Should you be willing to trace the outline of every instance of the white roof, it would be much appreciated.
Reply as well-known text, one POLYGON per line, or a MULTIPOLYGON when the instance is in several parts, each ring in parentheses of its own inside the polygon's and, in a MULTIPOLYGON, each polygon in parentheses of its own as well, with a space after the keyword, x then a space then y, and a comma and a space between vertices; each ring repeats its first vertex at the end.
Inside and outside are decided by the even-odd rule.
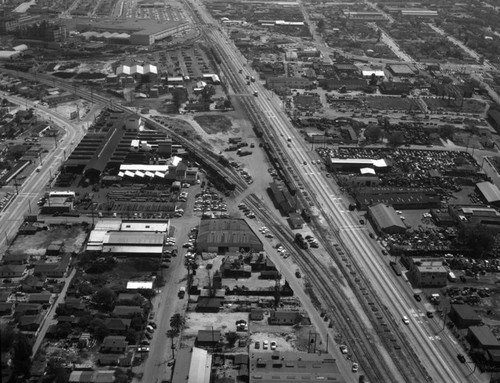
POLYGON ((334 164, 340 164, 338 165, 347 164, 362 164, 371 165, 375 167, 387 167, 387 162, 383 159, 377 159, 379 160, 371 159, 352 159, 346 158, 348 159, 331 158, 331 163, 334 164))
POLYGON ((135 173, 130 171, 125 171, 125 176, 132 177, 134 177, 135 173))
POLYGON ((0 51, 0 59, 9 59, 20 54, 20 52, 16 51, 0 51))
POLYGON ((146 64, 144 67, 144 74, 151 73, 157 74, 158 72, 157 67, 153 65, 149 64, 146 64))
POLYGON ((179 77, 168 77, 167 80, 169 82, 183 82, 184 80, 185 79, 181 76, 177 76, 179 77))
POLYGON ((120 230, 123 231, 141 231, 162 232, 167 232, 169 228, 169 222, 150 222, 130 221, 126 221, 121 223, 120 230))
POLYGON ((369 77, 373 74, 375 74, 376 77, 385 77, 385 74, 383 70, 364 70, 363 69, 362 74, 364 77, 369 77))
POLYGON ((135 174, 137 176, 143 178, 145 174, 144 173, 140 171, 136 171, 135 174))
POLYGON ((376 173, 374 169, 370 168, 361 168, 360 171, 360 173, 364 175, 365 174, 371 174, 375 175, 376 173))
POLYGON ((140 255, 141 254, 161 254, 163 250, 161 246, 148 246, 114 245, 104 245, 102 251, 104 254, 109 253, 113 254, 114 253, 123 254, 123 253, 140 255))
POLYGON ((139 164, 124 164, 120 165, 120 171, 147 171, 154 172, 158 171, 163 172, 168 172, 169 166, 167 165, 159 165, 139 164))
POLYGON ((151 281, 130 281, 128 282, 127 283, 127 289, 152 289, 153 287, 153 282, 151 281))
POLYGON ((24 51, 28 49, 28 46, 26 44, 22 44, 14 47, 12 48, 16 51, 20 51, 18 52, 24 51))
POLYGON ((210 379, 211 361, 211 357, 206 350, 197 347, 193 347, 192 351, 191 362, 189 367, 188 380, 189 383, 209 383, 210 379))

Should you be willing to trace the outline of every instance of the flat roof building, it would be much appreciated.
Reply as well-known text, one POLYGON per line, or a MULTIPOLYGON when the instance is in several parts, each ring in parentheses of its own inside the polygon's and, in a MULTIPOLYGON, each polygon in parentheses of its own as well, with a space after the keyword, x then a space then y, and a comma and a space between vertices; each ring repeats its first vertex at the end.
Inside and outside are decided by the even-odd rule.
POLYGON ((470 344, 473 350, 480 352, 486 352, 490 350, 500 350, 500 343, 489 327, 485 326, 471 326, 468 330, 466 337, 470 344))
POLYGON ((410 258, 410 264, 408 276, 413 285, 417 287, 442 287, 447 285, 448 271, 443 265, 443 262, 441 258, 410 258))
POLYGON ((471 326, 478 326, 482 322, 481 318, 474 310, 470 305, 464 304, 452 304, 450 310, 449 317, 453 322, 457 328, 462 329, 467 328, 471 326))
POLYGON ((249 377, 249 383, 267 383, 300 381, 302 383, 316 383, 319 381, 325 381, 346 382, 339 370, 335 360, 330 355, 326 354, 320 355, 312 353, 284 352, 275 351, 273 352, 250 352, 249 377))

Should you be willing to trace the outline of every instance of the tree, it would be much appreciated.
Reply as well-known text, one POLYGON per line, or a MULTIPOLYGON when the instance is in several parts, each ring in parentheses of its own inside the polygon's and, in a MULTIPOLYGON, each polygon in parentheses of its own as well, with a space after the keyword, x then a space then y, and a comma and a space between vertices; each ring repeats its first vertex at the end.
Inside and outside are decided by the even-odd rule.
POLYGON ((180 332, 185 325, 185 319, 181 314, 177 313, 170 318, 170 327, 178 332, 180 332))
POLYGON ((109 331, 106 326, 104 322, 100 319, 93 319, 89 325, 89 328, 95 337, 100 340, 104 339, 109 333, 109 331))
POLYGON ((174 329, 170 329, 166 332, 167 338, 168 336, 171 340, 171 346, 172 354, 172 358, 175 358, 175 347, 174 338, 180 333, 174 329))
POLYGON ((394 132, 387 137, 389 145, 394 146, 394 147, 402 145, 404 142, 404 136, 403 132, 397 131, 395 132, 394 132))
POLYGON ((72 331, 72 327, 70 323, 66 322, 62 323, 61 323, 56 326, 56 335, 58 339, 62 339, 66 338, 70 335, 72 331))
POLYGON ((94 298, 93 299, 97 306, 98 305, 102 310, 106 311, 110 311, 113 310, 116 300, 116 296, 114 292, 110 289, 105 287, 103 287, 94 294, 94 298))
POLYGON ((454 134, 455 132, 455 128, 453 125, 445 124, 440 129, 440 136, 445 139, 453 139, 454 134))
POLYGON ((126 334, 126 341, 130 344, 135 344, 137 340, 137 332, 132 328, 128 328, 126 334))
POLYGON ((211 85, 206 85, 203 89, 201 93, 201 96, 204 102, 210 102, 213 95, 215 95, 215 88, 211 85))
POLYGON ((25 377, 29 377, 29 373, 31 366, 31 362, 32 346, 27 338, 24 334, 18 333, 15 337, 13 345, 13 356, 12 360, 13 366, 13 371, 17 374, 22 375, 25 377))
POLYGON ((377 75, 376 77, 375 73, 372 73, 371 77, 370 78, 369 85, 372 86, 377 86, 378 82, 377 75))
POLYGON ((369 127, 365 130, 364 135, 368 141, 375 143, 379 141, 382 135, 382 131, 381 131, 380 127, 376 126, 371 126, 373 127, 369 127))
POLYGON ((226 334, 226 338, 230 347, 234 347, 234 346, 239 338, 238 334, 235 332, 229 332, 226 334))
POLYGON ((459 230, 459 234, 456 238, 460 238, 463 244, 471 248, 477 256, 481 257, 489 251, 493 249, 495 242, 495 235, 493 231, 485 226, 481 224, 475 225, 466 225, 462 226, 459 230))
POLYGON ((14 333, 15 335, 14 329, 11 325, 3 324, 0 328, 0 348, 2 352, 7 352, 12 347, 14 340, 14 333))

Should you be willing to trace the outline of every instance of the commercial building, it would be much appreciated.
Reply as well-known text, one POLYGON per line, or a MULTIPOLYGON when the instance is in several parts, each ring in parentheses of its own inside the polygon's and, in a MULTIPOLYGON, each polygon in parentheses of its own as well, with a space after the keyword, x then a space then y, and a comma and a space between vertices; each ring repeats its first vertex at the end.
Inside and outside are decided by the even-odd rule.
POLYGON ((377 232, 387 234, 403 233, 407 230, 406 226, 399 215, 395 211, 393 207, 382 203, 380 203, 373 206, 368 207, 368 215, 374 225, 377 232))
POLYGON ((161 222, 141 221, 135 220, 131 221, 116 219, 106 219, 97 221, 95 228, 90 234, 87 244, 86 250, 99 252, 115 256, 151 256, 160 257, 162 253, 165 237, 169 233, 170 221, 161 222))
POLYGON ((447 285, 448 270, 443 266, 443 262, 441 258, 410 258, 410 261, 408 277, 415 287, 442 287, 447 285))
MULTIPOLYGON (((129 42, 134 45, 151 45, 161 40, 181 32, 191 29, 190 23, 183 21, 175 21, 169 22, 153 23, 149 20, 144 19, 102 19, 98 21, 88 18, 81 18, 77 20, 76 29, 82 32, 95 32, 124 33, 129 35, 129 42)), ((125 37, 121 34, 120 38, 125 37)))
POLYGON ((472 326, 476 326, 480 325, 482 321, 480 316, 476 313, 470 305, 464 304, 452 304, 450 310, 449 315, 449 319, 454 323, 456 327, 460 329, 464 329, 472 326))
POLYGON ((500 343, 489 327, 485 326, 472 326, 468 328, 468 332, 466 338, 474 351, 486 353, 487 351, 494 350, 500 350, 500 343))
POLYGON ((313 353, 285 352, 273 351, 275 352, 250 352, 249 377, 249 383, 267 383, 284 382, 288 383, 296 381, 303 383, 316 383, 319 381, 333 381, 339 383, 346 382, 339 371, 336 361, 327 354, 320 355, 313 353))
POLYGON ((274 90, 282 88, 299 89, 310 89, 312 85, 311 80, 303 77, 287 77, 281 76, 279 77, 268 77, 266 81, 266 85, 268 89, 274 90))
POLYGON ((193 347, 191 348, 182 348, 178 351, 175 365, 172 377, 172 383, 209 383, 211 374, 212 356, 207 351, 197 347, 193 347))
POLYGON ((364 209, 368 206, 379 203, 384 203, 392 206, 396 209, 427 209, 440 207, 440 199, 435 190, 431 188, 418 188, 396 187, 377 187, 375 183, 370 187, 362 187, 355 190, 355 196, 358 208, 364 209))
POLYGON ((407 65, 405 64, 393 64, 388 66, 389 71, 395 76, 404 77, 411 77, 415 76, 415 74, 414 70, 407 65))
POLYGON ((241 248, 245 251, 259 252, 263 250, 263 245, 257 236, 243 219, 210 219, 206 220, 202 220, 199 226, 199 231, 197 241, 197 252, 209 252, 222 254, 228 252, 238 252, 241 248))
POLYGON ((456 205, 449 205, 448 210, 449 213, 460 226, 469 225, 483 225, 496 230, 500 230, 500 213, 495 208, 475 205, 466 206, 456 205))
POLYGON ((387 172, 391 167, 390 161, 383 159, 368 159, 346 158, 335 158, 331 157, 327 162, 329 169, 333 171, 354 171, 358 172, 362 168, 371 168, 378 172, 387 172))

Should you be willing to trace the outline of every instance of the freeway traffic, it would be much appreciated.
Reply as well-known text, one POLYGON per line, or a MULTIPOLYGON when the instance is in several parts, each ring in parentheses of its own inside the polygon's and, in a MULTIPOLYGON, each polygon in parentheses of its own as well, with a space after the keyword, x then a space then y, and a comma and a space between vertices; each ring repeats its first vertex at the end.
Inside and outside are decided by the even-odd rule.
POLYGON ((223 57, 221 66, 235 94, 253 93, 258 91, 259 97, 252 99, 241 97, 241 101, 247 105, 247 112, 255 109, 249 104, 256 103, 260 116, 251 116, 254 120, 263 117, 267 122, 267 136, 282 153, 281 159, 290 159, 282 168, 288 168, 298 177, 313 200, 327 228, 333 229, 336 237, 354 262, 357 275, 364 275, 367 283, 371 284, 374 293, 373 300, 382 311, 390 329, 400 341, 402 349, 401 354, 388 350, 387 344, 373 334, 377 338, 373 342, 362 339, 355 340, 370 350, 372 359, 379 358, 379 366, 370 365, 373 373, 382 378, 386 377, 382 360, 387 363, 392 375, 391 380, 398 381, 397 373, 404 371, 407 378, 413 381, 441 381, 466 382, 483 380, 476 374, 472 374, 469 368, 457 362, 455 356, 463 351, 459 345, 452 343, 445 330, 443 336, 436 335, 436 329, 440 324, 435 320, 431 321, 423 320, 411 297, 411 292, 407 286, 402 287, 394 278, 389 268, 382 265, 379 259, 380 247, 370 239, 356 214, 349 211, 341 199, 337 198, 338 194, 311 163, 318 158, 311 152, 283 113, 273 94, 256 81, 246 86, 244 80, 246 75, 253 76, 253 72, 248 71, 245 61, 218 28, 209 27, 215 23, 198 5, 198 11, 204 18, 205 23, 209 25, 204 31, 207 38, 223 57), (403 326, 400 317, 410 315, 409 326, 403 326), (384 357, 388 354, 392 357, 391 363, 384 357), (243 77, 236 75, 241 69, 243 77))

